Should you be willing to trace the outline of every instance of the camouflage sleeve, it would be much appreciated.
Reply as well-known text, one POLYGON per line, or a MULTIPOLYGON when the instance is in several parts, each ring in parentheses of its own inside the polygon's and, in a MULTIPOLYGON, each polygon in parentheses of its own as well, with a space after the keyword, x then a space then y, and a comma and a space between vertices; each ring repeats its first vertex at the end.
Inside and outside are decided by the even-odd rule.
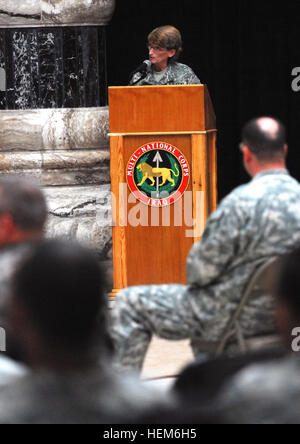
POLYGON ((188 78, 187 84, 201 84, 201 81, 200 80, 192 70, 191 70, 190 74, 188 78))
POLYGON ((129 85, 133 85, 134 83, 138 81, 138 80, 141 76, 141 74, 139 73, 137 73, 133 75, 129 83, 129 85))
POLYGON ((217 280, 225 271, 228 266, 236 256, 239 243, 239 237, 240 227, 242 223, 242 214, 237 214, 236 206, 227 201, 224 205, 220 204, 219 208, 211 215, 207 222, 205 230, 201 241, 194 245, 191 250, 187 260, 187 280, 189 285, 206 286, 217 280))
POLYGON ((180 84, 184 84, 188 85, 193 84, 201 84, 201 82, 194 72, 190 67, 186 65, 179 64, 175 66, 176 71, 177 69, 176 78, 176 83, 180 84))

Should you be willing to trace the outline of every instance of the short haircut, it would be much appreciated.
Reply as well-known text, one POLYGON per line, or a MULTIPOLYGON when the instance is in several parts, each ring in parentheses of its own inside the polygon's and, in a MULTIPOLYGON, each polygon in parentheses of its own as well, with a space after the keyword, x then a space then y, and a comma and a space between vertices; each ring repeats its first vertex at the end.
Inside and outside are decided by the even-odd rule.
POLYGON ((271 160, 275 158, 283 157, 284 153, 284 147, 286 143, 286 132, 285 127, 278 119, 272 119, 278 124, 278 130, 275 132, 267 131, 262 128, 259 123, 260 118, 250 120, 245 126, 242 131, 242 142, 247 145, 252 153, 261 161, 266 161, 271 160))
POLYGON ((10 214, 16 226, 17 226, 23 230, 42 230, 47 218, 47 204, 43 193, 38 184, 34 181, 28 178, 16 178, 12 176, 8 176, 0 178, 0 214, 6 213, 10 214))
POLYGON ((148 43, 151 45, 169 50, 176 50, 175 56, 171 57, 169 61, 177 61, 182 51, 182 38, 179 30, 172 26, 166 25, 167 26, 162 26, 155 29, 148 35, 148 43))
POLYGON ((277 276, 274 285, 274 289, 273 291, 276 297, 291 309, 291 310, 295 315, 300 317, 300 247, 295 250, 282 258, 279 263, 277 276))
POLYGON ((94 254, 85 248, 76 243, 59 240, 46 240, 33 243, 29 254, 20 265, 14 276, 13 283, 13 298, 27 310, 33 323, 37 327, 43 341, 49 347, 64 351, 77 351, 81 353, 95 344, 94 340, 100 341, 95 335, 101 334, 101 328, 105 333, 106 326, 105 321, 99 325, 101 318, 106 319, 106 300, 104 296, 104 275, 94 254))

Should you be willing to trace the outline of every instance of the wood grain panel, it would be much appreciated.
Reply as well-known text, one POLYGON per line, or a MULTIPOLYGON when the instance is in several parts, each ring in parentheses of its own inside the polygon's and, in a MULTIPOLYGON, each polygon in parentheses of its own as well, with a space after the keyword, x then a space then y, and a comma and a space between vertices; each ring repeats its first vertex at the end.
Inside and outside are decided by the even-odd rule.
POLYGON ((134 87, 109 87, 109 106, 115 110, 110 115, 110 131, 111 133, 164 132, 189 131, 189 132, 205 130, 204 98, 205 90, 204 85, 197 85, 179 86, 156 86, 134 87))
POLYGON ((205 117, 205 129, 208 130, 215 130, 216 128, 216 118, 213 106, 209 92, 206 86, 205 85, 204 92, 204 97, 205 117))
POLYGON ((193 217, 197 224, 197 228, 194 239, 194 243, 200 240, 208 214, 208 210, 209 206, 208 202, 209 196, 208 167, 208 152, 207 135, 194 135, 191 137, 192 141, 192 160, 193 182, 193 217))
POLYGON ((123 287, 134 285, 186 283, 186 258, 194 242, 200 239, 207 218, 211 210, 215 209, 217 198, 216 185, 215 116, 208 92, 203 85, 194 86, 116 87, 110 88, 110 121, 112 190, 116 198, 116 207, 113 217, 117 225, 113 228, 114 280, 113 296, 123 287), (169 207, 153 209, 135 199, 126 184, 126 167, 134 152, 140 147, 155 142, 165 142, 175 146, 184 154, 190 166, 191 174, 188 190, 181 199, 169 207), (197 233, 192 219, 197 219, 197 233), (137 219, 144 217, 143 223, 137 219))
POLYGON ((216 210, 218 201, 217 182, 217 161, 216 138, 216 132, 215 132, 208 135, 208 149, 209 157, 208 161, 209 165, 209 180, 210 184, 209 188, 210 192, 209 203, 209 211, 210 213, 216 210))
POLYGON ((112 212, 113 228, 112 232, 113 244, 114 274, 114 293, 117 293, 119 290, 128 286, 127 273, 127 256, 126 233, 126 221, 127 217, 125 211, 126 206, 124 203, 121 184, 125 182, 124 142, 124 138, 121 136, 116 136, 110 138, 111 160, 111 179, 112 201, 112 212))
MULTIPOLYGON (((128 225, 126 231, 127 259, 127 267, 128 285, 144 284, 185 283, 186 281, 185 269, 186 259, 190 249, 193 244, 193 239, 185 236, 186 230, 190 230, 191 227, 185 226, 175 226, 175 212, 179 210, 183 224, 185 219, 184 212, 184 205, 179 202, 171 207, 152 209, 141 203, 128 203, 128 217, 138 204, 141 211, 147 212, 149 225, 145 227, 141 226, 135 227, 128 225), (167 211, 170 215, 170 226, 164 227, 162 224, 163 212, 166 216, 167 211), (151 226, 151 222, 157 223, 157 217, 159 220, 159 226, 151 226)), ((144 144, 156 141, 167 142, 177 147, 180 151, 184 152, 191 167, 191 141, 190 136, 168 137, 159 135, 155 138, 145 137, 126 137, 124 145, 124 158, 129 160, 134 151, 144 144)), ((189 185, 188 191, 192 192, 192 180, 189 185)), ((128 188, 128 197, 130 193, 128 188)))

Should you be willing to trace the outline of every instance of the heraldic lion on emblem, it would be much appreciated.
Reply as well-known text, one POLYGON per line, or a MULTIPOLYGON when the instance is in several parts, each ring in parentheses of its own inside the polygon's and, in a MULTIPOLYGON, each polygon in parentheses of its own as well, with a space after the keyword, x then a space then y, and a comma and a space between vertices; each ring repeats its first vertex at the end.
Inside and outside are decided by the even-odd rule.
POLYGON ((139 165, 138 165, 137 169, 141 170, 143 174, 143 178, 141 182, 137 186, 142 186, 144 182, 148 179, 151 181, 151 185, 154 186, 155 184, 154 178, 158 177, 162 177, 163 182, 159 185, 160 187, 164 185, 165 184, 167 180, 171 183, 173 187, 175 186, 175 182, 173 178, 172 177, 172 173, 173 173, 175 177, 179 177, 179 171, 177 166, 175 163, 175 167, 177 171, 177 175, 172 169, 166 168, 154 168, 150 165, 145 162, 143 162, 139 165))

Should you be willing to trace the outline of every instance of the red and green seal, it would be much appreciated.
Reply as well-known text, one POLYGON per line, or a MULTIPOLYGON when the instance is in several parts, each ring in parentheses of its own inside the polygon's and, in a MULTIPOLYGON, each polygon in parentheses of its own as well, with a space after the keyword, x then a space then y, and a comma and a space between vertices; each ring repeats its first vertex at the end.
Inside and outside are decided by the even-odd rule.
POLYGON ((182 197, 189 185, 190 175, 190 168, 187 160, 183 153, 176 147, 165 142, 151 142, 141 147, 131 156, 127 165, 126 174, 128 186, 131 191, 137 199, 147 205, 155 207, 164 207, 172 204, 182 197))

